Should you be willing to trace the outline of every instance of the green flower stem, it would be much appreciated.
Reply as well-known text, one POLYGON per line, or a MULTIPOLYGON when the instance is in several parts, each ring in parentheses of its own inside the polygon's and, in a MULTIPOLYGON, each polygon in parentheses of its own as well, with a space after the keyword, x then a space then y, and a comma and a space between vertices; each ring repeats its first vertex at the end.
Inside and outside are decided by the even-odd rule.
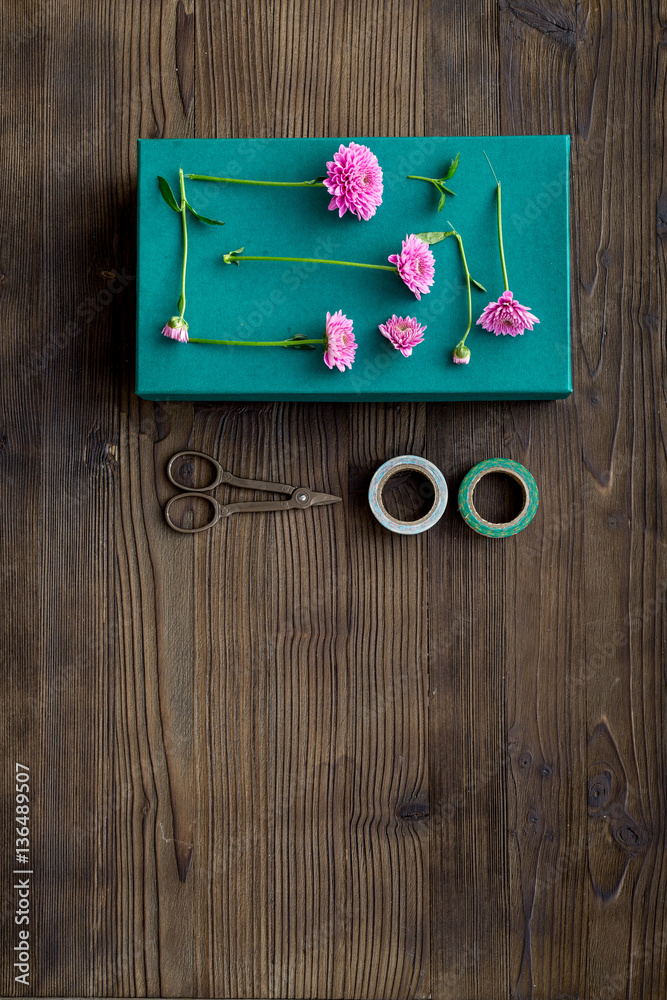
MULTIPOLYGON (((471 283, 473 283, 484 291, 486 290, 477 282, 472 277, 469 271, 461 236, 452 225, 452 231, 451 235, 454 235, 457 241, 466 278, 468 305, 468 324, 465 333, 455 348, 455 351, 464 346, 472 325, 472 312, 471 283)), ((451 222, 447 222, 451 226, 451 222)))
POLYGON ((183 251, 181 281, 181 291, 177 306, 179 310, 179 319, 183 321, 186 303, 185 288, 188 246, 187 220, 186 215, 187 203, 185 193, 183 169, 179 167, 179 177, 181 201, 180 208, 180 212, 182 221, 183 241, 183 251))
POLYGON ((472 311, 471 288, 471 276, 468 268, 462 240, 458 233, 454 232, 460 251, 463 265, 466 277, 468 304, 469 319, 467 328, 463 337, 457 346, 463 346, 472 326, 472 311))
POLYGON ((187 174, 188 179, 194 180, 227 183, 234 183, 250 185, 269 186, 302 187, 325 187, 324 183, 316 180, 312 180, 300 182, 289 182, 267 181, 253 180, 193 174, 187 174))
POLYGON ((293 346, 299 348, 305 345, 313 345, 324 344, 324 339, 314 339, 294 340, 255 342, 231 340, 196 338, 190 337, 189 342, 194 343, 218 345, 235 346, 284 347, 293 346))
POLYGON ((302 262, 339 265, 383 270, 397 273, 398 269, 394 266, 384 265, 376 265, 364 263, 324 259, 307 258, 283 256, 260 256, 244 255, 234 259, 234 263, 246 260, 281 261, 288 262, 302 262))
POLYGON ((455 192, 454 192, 438 179, 435 179, 418 175, 407 175, 407 179, 414 179, 432 183, 439 189, 451 195, 455 196, 455 192))
POLYGON ((504 252, 502 224, 501 189, 501 185, 495 173, 495 171, 485 151, 484 155, 488 163, 497 185, 497 221, 499 248, 504 281, 505 291, 509 291, 507 272, 504 252))
POLYGON ((508 278, 505 259, 503 242, 502 221, 501 196, 501 186, 499 182, 497 184, 497 221, 499 246, 505 291, 509 290, 508 278))

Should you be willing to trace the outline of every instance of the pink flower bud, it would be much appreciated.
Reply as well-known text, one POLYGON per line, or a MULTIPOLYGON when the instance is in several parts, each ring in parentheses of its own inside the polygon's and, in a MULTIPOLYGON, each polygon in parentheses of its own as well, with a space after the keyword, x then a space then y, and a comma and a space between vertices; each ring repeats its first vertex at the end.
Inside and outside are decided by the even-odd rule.
POLYGON ((470 349, 464 345, 459 344, 455 349, 452 356, 453 362, 456 364, 467 364, 470 362, 471 354, 470 349))
POLYGON ((177 316, 173 316, 162 329, 162 335, 180 342, 188 342, 188 325, 185 320, 177 316))

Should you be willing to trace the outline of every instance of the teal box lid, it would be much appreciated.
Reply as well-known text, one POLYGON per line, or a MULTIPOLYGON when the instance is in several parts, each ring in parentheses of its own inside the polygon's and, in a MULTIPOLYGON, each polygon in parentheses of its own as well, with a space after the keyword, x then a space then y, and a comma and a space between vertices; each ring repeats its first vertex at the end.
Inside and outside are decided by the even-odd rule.
POLYGON ((182 344, 161 336, 161 329, 175 312, 180 289, 182 238, 180 217, 162 199, 156 177, 165 176, 178 197, 178 172, 267 180, 307 180, 326 174, 326 163, 348 138, 298 139, 139 139, 136 392, 144 398, 159 400, 273 400, 356 401, 558 399, 571 393, 569 239, 569 136, 356 138, 375 152, 385 175, 383 203, 369 222, 328 210, 329 196, 324 188, 276 188, 186 180, 187 198, 199 213, 225 221, 225 226, 207 226, 188 214, 187 318, 190 336, 210 339, 283 340, 299 332, 310 338, 322 337, 327 312, 341 311, 353 320, 358 348, 353 368, 342 372, 325 367, 321 351, 182 344), (419 302, 396 274, 359 268, 250 260, 237 266, 223 264, 222 254, 244 246, 246 254, 327 258, 382 264, 399 249, 406 234, 449 229, 449 221, 462 235, 470 273, 488 289, 485 294, 473 288, 473 327, 467 340, 472 356, 469 365, 454 365, 450 355, 468 325, 467 290, 457 244, 452 238, 433 246, 436 283, 419 302), (504 289, 497 239, 495 182, 483 153, 487 153, 502 185, 504 243, 510 289, 541 321, 520 337, 495 336, 475 324, 484 307, 504 289), (379 333, 378 326, 393 314, 414 316, 427 327, 424 340, 407 359, 379 333), (439 177, 459 152, 460 162, 442 213, 437 212, 438 195, 432 184, 406 179, 408 173, 439 177))

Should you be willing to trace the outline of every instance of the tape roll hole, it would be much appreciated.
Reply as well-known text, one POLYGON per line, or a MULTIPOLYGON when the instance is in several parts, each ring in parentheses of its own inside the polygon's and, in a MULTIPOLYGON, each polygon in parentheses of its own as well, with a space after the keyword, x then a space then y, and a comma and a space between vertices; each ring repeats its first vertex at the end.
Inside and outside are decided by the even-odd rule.
POLYGON ((475 485, 471 499, 478 515, 487 522, 491 524, 506 524, 514 521, 522 514, 528 503, 528 499, 523 484, 509 473, 502 471, 492 471, 481 476, 475 485))
POLYGON ((418 469, 409 468, 398 471, 388 477, 381 488, 381 505, 392 519, 405 523, 420 521, 430 513, 436 503, 436 492, 433 482, 418 469))

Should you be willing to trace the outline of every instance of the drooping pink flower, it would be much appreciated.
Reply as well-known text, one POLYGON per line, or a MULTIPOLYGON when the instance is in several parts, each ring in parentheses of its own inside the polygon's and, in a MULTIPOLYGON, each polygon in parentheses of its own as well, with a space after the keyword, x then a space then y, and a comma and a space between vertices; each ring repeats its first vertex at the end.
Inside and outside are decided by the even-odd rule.
POLYGON ((454 363, 459 364, 468 364, 470 361, 471 353, 469 348, 464 345, 460 344, 454 349, 452 357, 454 363))
POLYGON ((397 267, 399 275, 419 301, 422 293, 427 294, 434 282, 434 258, 428 244, 424 242, 412 233, 403 240, 401 254, 393 254, 388 257, 389 262, 397 267))
POLYGON ((382 203, 383 185, 383 174, 377 158, 368 147, 350 141, 348 148, 341 144, 332 161, 327 162, 327 175, 323 183, 332 197, 329 206, 330 211, 338 208, 340 218, 348 210, 359 218, 367 221, 374 215, 378 206, 382 203))
POLYGON ((383 324, 379 325, 380 333, 390 341, 392 345, 406 357, 411 356, 412 348, 423 341, 423 336, 426 326, 421 326, 416 318, 410 317, 399 317, 394 314, 383 324))
POLYGON ((513 297, 513 293, 507 289, 496 302, 491 302, 486 306, 476 324, 497 335, 509 335, 513 337, 523 334, 525 329, 532 330, 535 323, 540 323, 539 319, 530 312, 528 307, 523 306, 513 297))
POLYGON ((353 331, 353 322, 339 310, 333 314, 327 313, 324 339, 325 345, 324 362, 331 369, 335 366, 342 372, 346 367, 351 368, 357 347, 353 331))
POLYGON ((162 330, 162 335, 180 342, 188 342, 189 338, 188 333, 188 325, 185 320, 177 316, 173 316, 164 327, 162 330))

